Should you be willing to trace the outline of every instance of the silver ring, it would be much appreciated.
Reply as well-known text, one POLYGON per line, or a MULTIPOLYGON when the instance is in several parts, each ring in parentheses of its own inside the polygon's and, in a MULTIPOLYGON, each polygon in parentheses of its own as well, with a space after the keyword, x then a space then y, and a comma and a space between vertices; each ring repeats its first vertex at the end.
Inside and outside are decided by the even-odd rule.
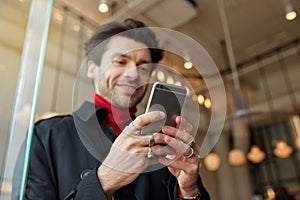
POLYGON ((136 128, 133 123, 132 121, 128 126, 129 129, 134 133, 140 134, 141 130, 141 129, 136 128))
POLYGON ((188 144, 191 148, 195 143, 194 137, 188 144))
POLYGON ((149 147, 152 147, 155 143, 154 139, 154 135, 151 135, 150 138, 149 143, 149 147))
POLYGON ((190 146, 191 152, 188 156, 185 156, 185 158, 190 158, 194 157, 195 153, 193 148, 191 147, 190 146))
POLYGON ((149 159, 153 159, 155 156, 154 152, 153 152, 151 147, 150 146, 148 151, 147 158, 149 159))

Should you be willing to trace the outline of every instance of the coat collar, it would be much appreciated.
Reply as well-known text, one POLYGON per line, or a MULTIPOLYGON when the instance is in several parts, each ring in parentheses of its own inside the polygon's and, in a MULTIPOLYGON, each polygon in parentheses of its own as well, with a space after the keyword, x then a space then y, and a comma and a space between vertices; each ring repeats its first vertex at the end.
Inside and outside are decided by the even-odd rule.
POLYGON ((96 116, 98 120, 101 125, 105 124, 107 120, 107 113, 108 113, 106 109, 101 107, 97 106, 94 104, 90 102, 86 101, 87 102, 84 102, 80 108, 74 112, 75 115, 83 121, 86 122, 90 121, 90 120, 96 116))

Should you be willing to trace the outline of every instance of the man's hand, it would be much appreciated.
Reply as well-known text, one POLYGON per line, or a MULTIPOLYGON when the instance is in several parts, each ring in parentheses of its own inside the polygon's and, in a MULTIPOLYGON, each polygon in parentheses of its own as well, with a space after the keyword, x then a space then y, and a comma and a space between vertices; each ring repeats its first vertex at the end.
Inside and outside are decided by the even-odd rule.
MULTIPOLYGON (((100 182, 105 193, 109 197, 118 189, 133 182, 140 174, 143 171, 150 165, 158 163, 157 158, 152 159, 148 159, 147 155, 150 148, 152 149, 149 145, 151 137, 150 135, 142 135, 139 133, 142 128, 151 123, 157 121, 161 120, 165 118, 165 113, 157 111, 153 111, 139 116, 134 120, 130 126, 127 126, 114 142, 108 155, 101 166, 98 168, 97 173, 100 182)), ((170 136, 158 133, 154 133, 153 138, 155 143, 159 143, 164 145, 157 145, 153 146, 153 151, 156 151, 164 154, 171 153, 166 150, 159 150, 164 148, 165 142, 165 138, 170 136)))
POLYGON ((163 133, 169 136, 165 138, 168 145, 177 152, 174 154, 159 158, 159 162, 164 165, 168 166, 169 171, 176 177, 179 185, 182 196, 187 197, 191 197, 196 196, 199 191, 197 184, 198 177, 200 165, 200 159, 198 156, 200 148, 197 144, 194 143, 194 138, 191 133, 193 130, 193 126, 181 117, 177 117, 175 122, 179 125, 180 129, 172 127, 166 126, 162 129, 163 133), (187 158, 192 155, 194 150, 194 154, 191 158, 187 158))

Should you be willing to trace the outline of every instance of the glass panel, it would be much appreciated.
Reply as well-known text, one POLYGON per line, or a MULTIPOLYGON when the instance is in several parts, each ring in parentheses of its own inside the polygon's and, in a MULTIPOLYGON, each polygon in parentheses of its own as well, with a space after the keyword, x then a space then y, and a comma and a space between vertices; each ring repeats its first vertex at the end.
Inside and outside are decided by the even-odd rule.
POLYGON ((18 4, 15 2, 6 0, 8 1, 1 1, 0 12, 0 27, 6 27, 1 29, 0 40, 0 112, 1 116, 0 125, 1 129, 0 130, 1 135, 0 146, 0 167, 3 160, 7 137, 7 134, 9 130, 9 123, 11 115, 11 110, 13 106, 13 101, 15 93, 15 89, 17 81, 19 68, 21 57, 21 51, 25 34, 26 24, 29 8, 28 4, 24 5, 20 3, 18 4))
MULTIPOLYGON (((0 40, 0 117, 0 132, 1 136, 0 145, 0 163, 1 171, 3 171, 4 165, 3 160, 4 162, 5 153, 7 145, 10 122, 12 114, 12 110, 14 103, 14 99, 16 92, 16 84, 17 86, 19 68, 21 60, 21 56, 25 35, 30 5, 30 1, 24 2, 5 0, 1 0, 0 13, 0 27, 6 27, 1 29, 0 40)), ((3 173, 0 176, 0 190, 1 198, 8 196, 11 190, 11 175, 4 180, 3 173)))
MULTIPOLYGON (((16 93, 14 102, 13 109, 11 116, 11 120, 9 129, 5 158, 2 163, 1 186, 1 190, 0 199, 17 199, 19 194, 24 192, 24 188, 17 186, 25 185, 27 165, 32 135, 33 126, 35 119, 35 114, 38 96, 40 81, 42 73, 45 52, 52 5, 52 0, 32 0, 26 9, 27 13, 30 5, 29 17, 26 32, 18 77, 14 76, 17 83, 16 93), (11 197, 11 193, 14 188, 16 188, 15 192, 16 196, 11 197), (21 145, 23 155, 19 156, 21 145), (22 145, 24 141, 24 147, 22 145)), ((19 28, 19 32, 25 31, 25 29, 20 29, 18 22, 14 18, 20 14, 18 13, 24 11, 22 7, 18 7, 17 2, 5 2, 1 5, 1 9, 3 4, 9 8, 15 11, 14 16, 11 12, 4 10, 3 12, 9 16, 4 22, 13 27, 16 26, 19 28)), ((7 42, 9 43, 15 40, 14 35, 8 35, 7 42)), ((12 30, 8 28, 9 34, 12 34, 12 30)), ((4 86, 11 86, 7 82, 4 86)), ((7 101, 5 92, 5 96, 3 100, 7 101)), ((16 53, 13 49, 11 53, 16 53)), ((16 62, 13 66, 18 66, 16 62)), ((8 51, 4 53, 9 55, 8 51)), ((15 58, 11 57, 12 61, 15 58)), ((6 113, 1 115, 5 116, 6 113)))
MULTIPOLYGON (((96 25, 75 13, 70 9, 56 2, 53 9, 46 49, 45 61, 42 78, 40 86, 38 105, 35 117, 35 121, 51 116, 57 113, 70 113, 72 110, 72 93, 75 76, 80 65, 85 56, 84 50, 85 44, 95 29, 96 25)), ((14 96, 16 92, 13 88, 16 88, 21 57, 30 5, 27 0, 22 3, 18 0, 3 0, 0 9, 0 25, 7 28, 1 30, 0 41, 0 95, 0 111, 1 115, 0 122, 1 128, 0 153, 0 166, 3 166, 1 178, 2 187, 1 192, 1 198, 6 198, 10 199, 12 170, 8 176, 5 170, 10 168, 2 162, 6 146, 10 146, 14 151, 14 155, 6 155, 7 159, 6 163, 11 163, 12 169, 21 145, 25 138, 30 118, 31 106, 22 107, 22 115, 17 117, 25 122, 24 126, 18 128, 20 129, 12 128, 11 132, 18 132, 17 136, 12 136, 8 139, 10 122, 12 109, 14 106, 14 96), (18 136, 18 144, 12 142, 18 136)), ((32 69, 25 71, 32 73, 32 80, 34 83, 36 72, 32 69)), ((29 92, 23 92, 28 97, 32 97, 29 92)), ((21 84, 30 88, 33 84, 21 84)), ((22 77, 25 77, 25 73, 22 73, 22 77)), ((15 110, 18 107, 16 103, 15 110)), ((18 178, 21 179, 21 174, 18 178)), ((38 18, 42 19, 40 15, 38 18)))

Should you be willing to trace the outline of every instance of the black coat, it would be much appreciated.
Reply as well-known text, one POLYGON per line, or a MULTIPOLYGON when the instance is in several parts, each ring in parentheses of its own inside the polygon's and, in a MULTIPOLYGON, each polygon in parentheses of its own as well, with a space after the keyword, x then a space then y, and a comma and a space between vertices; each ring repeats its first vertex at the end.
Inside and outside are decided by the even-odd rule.
MULTIPOLYGON (((93 126, 89 123, 95 123, 95 115, 98 126, 102 127, 103 133, 112 143, 116 136, 112 129, 108 127, 104 127, 106 120, 107 113, 105 109, 97 107, 93 104, 89 103, 85 103, 82 107, 72 115, 59 116, 40 121, 35 126, 32 144, 26 188, 25 199, 31 199, 35 200, 40 199, 46 200, 65 199, 74 199, 87 200, 106 199, 106 198, 96 174, 96 169, 102 164, 96 154, 90 153, 82 142, 79 132, 92 131, 93 126), (77 126, 81 123, 87 124, 86 128, 79 130, 77 126)), ((176 178, 172 176, 166 167, 154 171, 143 173, 133 182, 115 192, 114 199, 139 200, 176 199, 176 196, 178 187, 176 178)), ((209 199, 208 193, 203 187, 199 176, 198 183, 201 191, 201 195, 199 199, 205 200, 209 199)), ((97 142, 97 146, 102 144, 97 142)))

